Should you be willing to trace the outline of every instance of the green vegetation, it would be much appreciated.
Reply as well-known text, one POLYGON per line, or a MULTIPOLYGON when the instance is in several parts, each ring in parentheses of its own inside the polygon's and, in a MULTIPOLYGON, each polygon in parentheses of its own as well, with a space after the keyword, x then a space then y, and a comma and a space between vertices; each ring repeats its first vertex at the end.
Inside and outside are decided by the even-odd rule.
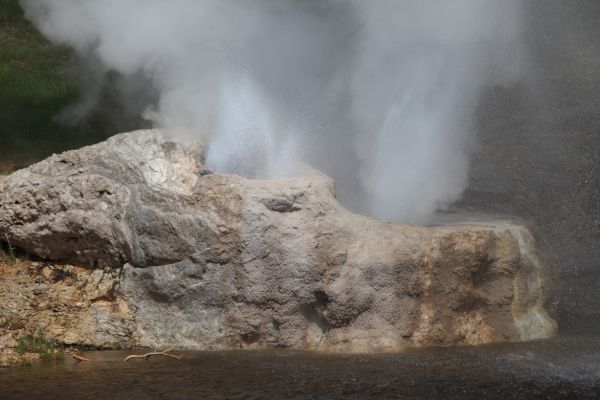
POLYGON ((69 50, 50 46, 36 30, 24 18, 17 0, 3 0, 0 4, 0 157, 2 169, 7 170, 26 165, 33 160, 43 156, 52 151, 55 144, 50 137, 60 130, 52 120, 65 105, 73 101, 78 95, 77 81, 68 72, 69 50))
POLYGON ((61 350, 55 350, 53 343, 36 334, 32 334, 19 337, 18 342, 17 353, 22 356, 28 353, 32 353, 39 354, 42 360, 48 361, 64 359, 64 352, 61 350))
POLYGON ((88 118, 83 125, 73 126, 62 124, 57 121, 57 116, 68 106, 74 103, 80 96, 80 80, 77 74, 72 52, 68 48, 54 46, 48 43, 43 37, 24 16, 18 0, 0 0, 0 175, 28 165, 53 153, 101 141, 109 136, 108 131, 115 127, 107 125, 106 113, 88 118))

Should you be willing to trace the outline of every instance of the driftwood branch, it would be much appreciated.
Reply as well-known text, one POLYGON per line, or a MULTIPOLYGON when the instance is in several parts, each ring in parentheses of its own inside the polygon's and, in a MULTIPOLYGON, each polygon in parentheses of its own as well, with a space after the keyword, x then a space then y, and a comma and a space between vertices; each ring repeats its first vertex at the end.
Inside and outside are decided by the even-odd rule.
POLYGON ((169 353, 173 348, 175 346, 171 346, 170 348, 164 351, 155 351, 140 355, 130 355, 124 358, 123 362, 128 362, 129 360, 134 359, 142 358, 146 360, 153 356, 161 356, 173 358, 178 360, 182 359, 183 356, 170 354, 169 353))
POLYGON ((67 353, 69 354, 76 360, 79 362, 87 362, 91 360, 89 359, 84 357, 76 354, 74 353, 67 353))

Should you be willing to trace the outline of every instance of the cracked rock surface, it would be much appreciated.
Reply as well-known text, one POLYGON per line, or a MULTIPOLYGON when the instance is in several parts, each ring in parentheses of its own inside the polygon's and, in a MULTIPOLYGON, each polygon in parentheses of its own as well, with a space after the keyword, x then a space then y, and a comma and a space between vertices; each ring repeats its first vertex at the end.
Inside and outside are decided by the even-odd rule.
POLYGON ((380 221, 346 211, 335 199, 332 179, 308 168, 298 177, 265 181, 212 173, 203 166, 203 146, 167 137, 157 130, 120 134, 100 144, 57 155, 0 180, 0 235, 20 248, 48 260, 76 265, 92 277, 95 271, 107 271, 111 294, 82 302, 76 320, 95 319, 101 306, 103 324, 86 323, 79 331, 72 321, 64 322, 45 308, 32 309, 53 325, 52 339, 107 347, 140 346, 157 347, 173 345, 188 349, 217 349, 277 347, 344 352, 397 350, 413 346, 477 344, 538 339, 555 335, 557 325, 548 313, 553 286, 552 266, 525 225, 508 220, 426 227, 380 221))

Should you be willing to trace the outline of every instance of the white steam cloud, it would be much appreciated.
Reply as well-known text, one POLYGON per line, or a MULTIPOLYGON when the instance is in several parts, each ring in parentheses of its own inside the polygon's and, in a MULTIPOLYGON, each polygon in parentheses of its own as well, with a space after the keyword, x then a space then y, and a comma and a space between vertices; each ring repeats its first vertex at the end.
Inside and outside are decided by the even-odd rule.
POLYGON ((242 174, 251 177, 272 177, 292 173, 297 161, 311 163, 336 178, 339 198, 350 207, 388 219, 422 222, 440 206, 458 199, 466 186, 468 167, 468 146, 478 98, 483 88, 517 78, 520 68, 520 43, 523 0, 54 0, 21 0, 27 16, 51 41, 72 46, 80 55, 100 61, 102 70, 118 72, 125 77, 144 75, 159 94, 158 104, 149 106, 144 116, 171 133, 201 136, 209 145, 207 163, 216 171, 242 174))

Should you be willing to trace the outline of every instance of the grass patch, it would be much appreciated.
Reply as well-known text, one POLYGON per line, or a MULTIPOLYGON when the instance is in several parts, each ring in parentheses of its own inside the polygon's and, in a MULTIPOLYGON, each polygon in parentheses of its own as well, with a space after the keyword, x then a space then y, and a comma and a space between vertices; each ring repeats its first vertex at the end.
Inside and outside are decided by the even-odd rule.
POLYGON ((63 47, 51 46, 25 18, 17 0, 3 0, 0 4, 0 154, 1 164, 10 164, 13 168, 28 163, 53 151, 53 145, 55 133, 62 129, 54 121, 55 116, 68 104, 76 100, 79 94, 79 85, 77 79, 69 73, 68 64, 71 55, 69 50, 63 47))
POLYGON ((125 111, 110 76, 106 80, 105 88, 100 92, 98 108, 77 124, 65 124, 56 119, 61 112, 81 98, 83 83, 90 80, 75 60, 73 52, 69 48, 51 45, 24 16, 18 0, 0 0, 0 174, 6 174, 27 166, 52 154, 102 141, 118 131, 130 130, 141 126, 139 117, 133 121, 125 111))
POLYGON ((64 359, 64 351, 60 350, 56 350, 53 343, 43 337, 36 334, 30 334, 18 338, 17 353, 22 356, 29 353, 39 354, 41 359, 47 361, 60 360, 64 359))

